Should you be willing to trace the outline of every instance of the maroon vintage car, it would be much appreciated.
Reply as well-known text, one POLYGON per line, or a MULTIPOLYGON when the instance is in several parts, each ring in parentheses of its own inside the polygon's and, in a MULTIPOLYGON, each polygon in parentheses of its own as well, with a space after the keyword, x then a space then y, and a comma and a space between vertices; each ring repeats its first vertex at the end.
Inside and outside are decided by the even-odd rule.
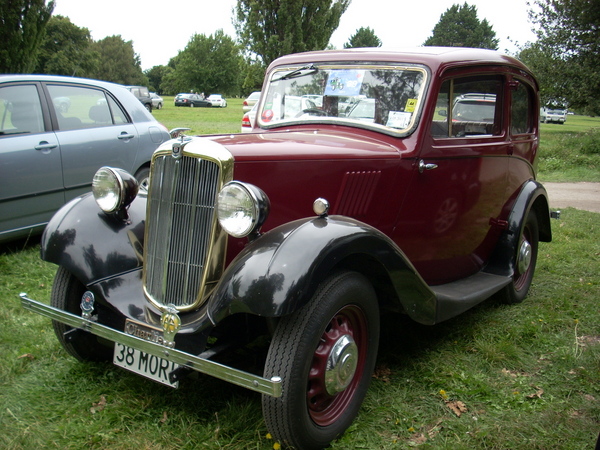
POLYGON ((306 450, 326 446, 352 423, 366 393, 377 355, 381 312, 404 313, 419 323, 432 325, 453 317, 494 295, 511 304, 525 299, 535 270, 539 241, 551 241, 550 215, 546 191, 536 179, 539 113, 538 84, 521 62, 493 51, 453 48, 421 48, 405 51, 366 49, 304 53, 282 57, 268 67, 253 133, 179 138, 162 145, 153 156, 148 192, 138 193, 135 178, 120 169, 104 167, 95 175, 93 195, 82 196, 60 210, 45 230, 41 257, 59 265, 49 307, 22 296, 25 307, 53 318, 57 337, 68 352, 80 360, 104 359, 165 384, 174 385, 193 369, 263 393, 263 413, 268 429, 282 444, 306 450), (267 335, 271 342, 261 376, 220 362, 224 351, 267 335))

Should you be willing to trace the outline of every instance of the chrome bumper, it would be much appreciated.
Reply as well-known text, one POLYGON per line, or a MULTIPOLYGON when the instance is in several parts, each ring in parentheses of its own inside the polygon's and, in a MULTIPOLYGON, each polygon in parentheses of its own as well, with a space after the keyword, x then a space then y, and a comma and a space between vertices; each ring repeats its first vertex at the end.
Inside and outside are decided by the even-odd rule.
POLYGON ((73 314, 64 311, 28 298, 26 293, 20 293, 22 306, 26 309, 67 325, 71 327, 81 329, 108 340, 120 343, 186 367, 191 369, 260 393, 274 397, 280 397, 282 393, 281 380, 278 376, 268 379, 233 368, 174 349, 168 348, 156 343, 147 341, 73 314))

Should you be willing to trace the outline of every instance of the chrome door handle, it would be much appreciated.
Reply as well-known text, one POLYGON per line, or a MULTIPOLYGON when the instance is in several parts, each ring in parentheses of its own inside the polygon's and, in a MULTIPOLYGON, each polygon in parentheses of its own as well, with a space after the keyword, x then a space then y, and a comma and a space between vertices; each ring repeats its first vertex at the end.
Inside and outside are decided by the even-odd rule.
POLYGON ((34 147, 36 151, 37 150, 41 151, 44 153, 49 153, 50 151, 58 146, 58 144, 52 144, 46 141, 40 141, 38 145, 34 147))
POLYGON ((422 160, 420 160, 419 163, 419 173, 423 173, 426 170, 432 170, 438 168, 438 165, 436 164, 431 163, 427 164, 422 160))

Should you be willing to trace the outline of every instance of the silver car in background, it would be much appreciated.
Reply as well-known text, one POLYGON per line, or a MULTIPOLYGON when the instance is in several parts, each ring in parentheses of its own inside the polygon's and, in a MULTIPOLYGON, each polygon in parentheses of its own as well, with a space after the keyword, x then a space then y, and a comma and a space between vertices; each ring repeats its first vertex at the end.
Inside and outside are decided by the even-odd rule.
POLYGON ((33 75, 0 75, 0 242, 41 232, 54 213, 68 201, 91 190, 93 174, 102 166, 122 167, 133 173, 141 184, 147 184, 151 156, 155 149, 170 137, 166 128, 155 120, 135 96, 122 86, 100 81, 57 76, 33 75))

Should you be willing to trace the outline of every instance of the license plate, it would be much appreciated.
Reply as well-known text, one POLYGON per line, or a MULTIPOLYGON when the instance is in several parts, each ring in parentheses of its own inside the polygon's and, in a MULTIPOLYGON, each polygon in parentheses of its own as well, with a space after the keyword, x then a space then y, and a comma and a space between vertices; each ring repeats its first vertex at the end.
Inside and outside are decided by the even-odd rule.
MULTIPOLYGON (((171 383, 169 380, 169 374, 180 366, 175 363, 117 342, 115 342, 113 362, 116 365, 135 373, 163 384, 176 388, 178 387, 178 381, 171 383)), ((142 325, 156 337, 156 333, 161 333, 161 330, 142 325)), ((142 326, 141 324, 137 324, 138 328, 142 326)))

